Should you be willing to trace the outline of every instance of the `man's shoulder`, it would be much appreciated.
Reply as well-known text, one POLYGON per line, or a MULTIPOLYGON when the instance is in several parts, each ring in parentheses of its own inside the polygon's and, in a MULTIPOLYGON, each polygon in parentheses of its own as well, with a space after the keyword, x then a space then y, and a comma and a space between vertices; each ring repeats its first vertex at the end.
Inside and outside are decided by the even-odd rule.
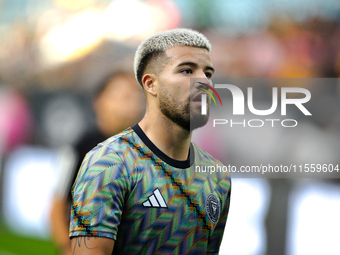
POLYGON ((230 174, 227 167, 221 162, 217 159, 213 157, 213 156, 198 145, 194 143, 192 143, 194 147, 195 151, 195 168, 200 169, 204 169, 206 172, 208 168, 210 173, 211 177, 216 177, 219 179, 228 179, 230 182, 230 174))
POLYGON ((119 133, 113 136, 112 136, 101 143, 100 144, 100 145, 108 147, 114 150, 118 148, 122 148, 124 147, 128 148, 138 143, 136 140, 136 135, 133 129, 130 127, 119 133))
POLYGON ((192 143, 194 147, 195 151, 195 159, 196 157, 198 162, 203 162, 207 164, 215 163, 219 164, 222 164, 218 159, 214 158, 211 154, 206 151, 201 147, 198 145, 194 143, 192 143))
POLYGON ((89 166, 93 164, 100 159, 106 158, 110 158, 110 163, 123 163, 126 158, 130 154, 134 152, 133 147, 137 147, 140 142, 133 129, 129 128, 111 137, 100 143, 94 148, 89 152, 87 154, 84 160, 88 162, 89 166))

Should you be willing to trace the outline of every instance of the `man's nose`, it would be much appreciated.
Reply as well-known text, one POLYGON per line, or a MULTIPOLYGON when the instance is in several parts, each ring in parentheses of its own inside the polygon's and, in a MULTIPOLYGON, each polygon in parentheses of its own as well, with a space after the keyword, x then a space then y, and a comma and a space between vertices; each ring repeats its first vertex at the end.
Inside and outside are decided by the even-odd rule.
POLYGON ((204 71, 203 70, 201 71, 197 71, 195 77, 196 78, 191 78, 191 87, 194 86, 192 87, 196 87, 203 86, 200 84, 205 84, 212 85, 212 84, 211 80, 207 78, 204 71))
POLYGON ((206 83, 210 84, 211 82, 207 77, 204 71, 203 70, 199 70, 197 76, 197 78, 202 79, 200 82, 206 83))

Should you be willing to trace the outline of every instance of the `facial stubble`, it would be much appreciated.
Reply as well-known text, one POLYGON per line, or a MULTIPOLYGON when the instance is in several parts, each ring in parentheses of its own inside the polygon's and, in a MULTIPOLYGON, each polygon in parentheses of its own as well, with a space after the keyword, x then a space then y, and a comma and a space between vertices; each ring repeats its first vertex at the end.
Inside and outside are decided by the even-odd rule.
POLYGON ((198 128, 203 126, 207 123, 209 118, 210 108, 208 103, 207 115, 203 115, 198 112, 196 112, 191 108, 190 104, 191 100, 190 99, 190 95, 186 100, 178 101, 163 90, 163 93, 160 93, 159 98, 160 109, 163 115, 176 124, 188 131, 191 131, 198 128))

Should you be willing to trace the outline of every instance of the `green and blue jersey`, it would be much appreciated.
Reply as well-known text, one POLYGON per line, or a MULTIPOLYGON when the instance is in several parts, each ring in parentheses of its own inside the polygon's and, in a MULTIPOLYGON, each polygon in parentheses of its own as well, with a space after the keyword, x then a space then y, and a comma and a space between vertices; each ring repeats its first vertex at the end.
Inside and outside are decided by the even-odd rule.
POLYGON ((151 142, 138 125, 136 125, 101 143, 87 154, 83 162, 72 191, 73 197, 73 202, 71 214, 70 237, 83 236, 93 236, 111 238, 115 241, 113 254, 218 254, 229 210, 231 185, 229 173, 225 172, 199 172, 195 166, 223 166, 219 161, 215 159, 196 144, 190 143, 190 154, 187 160, 183 161, 174 160, 162 152, 151 142))

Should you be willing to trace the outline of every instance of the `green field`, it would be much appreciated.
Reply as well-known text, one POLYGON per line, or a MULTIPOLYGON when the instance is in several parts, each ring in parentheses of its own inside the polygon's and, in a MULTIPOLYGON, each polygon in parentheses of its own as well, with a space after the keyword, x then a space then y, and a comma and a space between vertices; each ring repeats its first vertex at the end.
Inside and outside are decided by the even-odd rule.
POLYGON ((12 232, 5 227, 0 225, 0 255, 57 255, 58 253, 56 248, 51 241, 41 240, 32 238, 25 236, 20 236, 12 232))

